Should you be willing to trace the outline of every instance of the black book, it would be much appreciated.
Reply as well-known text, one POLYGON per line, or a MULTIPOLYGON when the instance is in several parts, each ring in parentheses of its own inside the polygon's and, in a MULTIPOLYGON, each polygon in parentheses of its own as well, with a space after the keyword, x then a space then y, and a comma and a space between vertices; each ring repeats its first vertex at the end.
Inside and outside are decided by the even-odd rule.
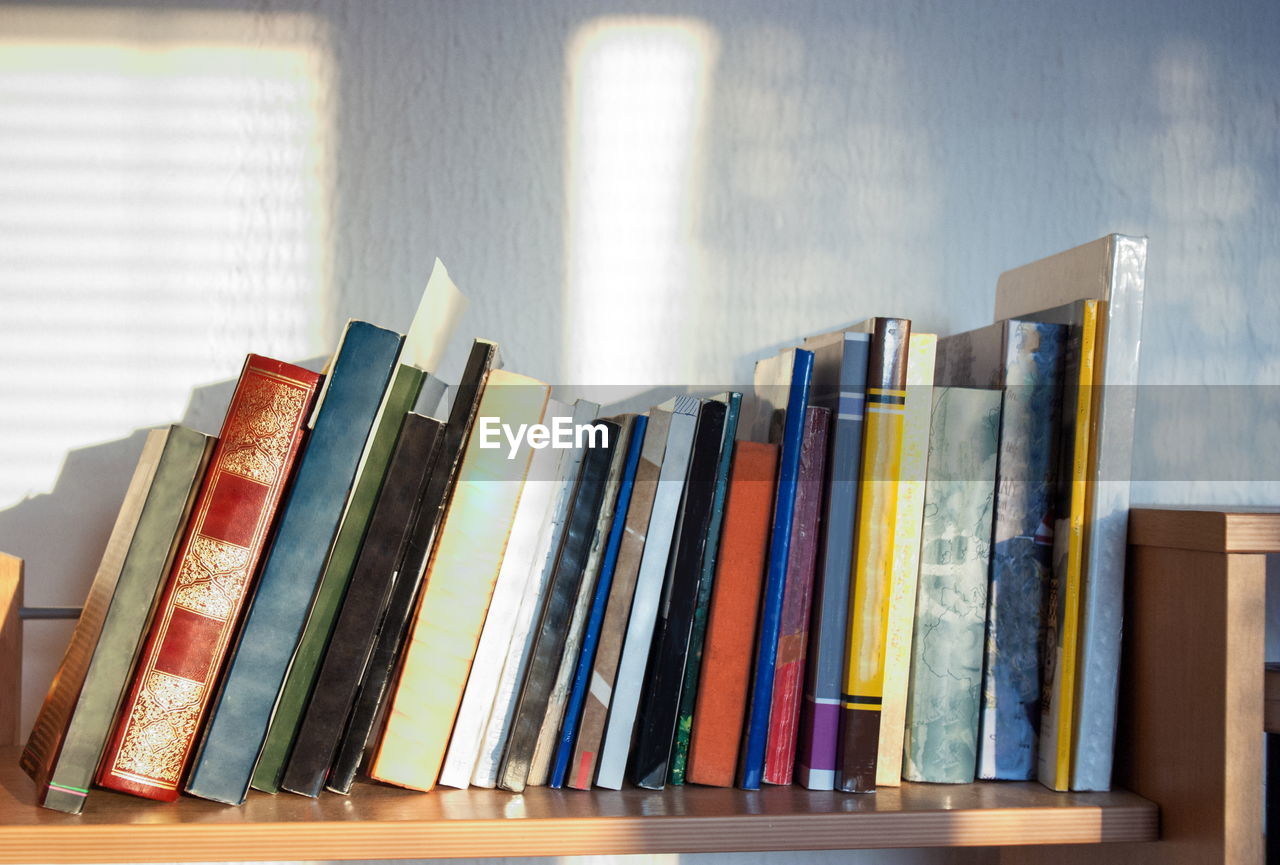
POLYGON ((727 408, 724 402, 705 399, 700 412, 672 555, 667 571, 658 611, 632 759, 633 780, 640 787, 657 790, 664 788, 667 779, 702 568, 702 560, 711 513, 727 408))
POLYGON ((408 413, 402 423, 383 486, 376 503, 335 627, 317 674, 317 678, 286 765, 281 785, 287 791, 314 797, 321 792, 369 661, 398 575, 396 567, 406 547, 415 511, 423 500, 443 443, 444 422, 418 414, 408 413))
POLYGON ((613 422, 600 421, 596 424, 607 429, 606 441, 586 450, 575 488, 571 508, 544 603, 538 632, 511 727, 507 747, 498 776, 498 786, 519 793, 526 785, 534 751, 563 653, 566 636, 582 579, 604 494, 614 450, 618 447, 621 428, 613 422))
POLYGON ((374 647, 326 783, 326 789, 344 794, 349 792, 375 734, 417 600, 422 578, 444 513, 447 508, 464 448, 472 428, 487 375, 497 362, 497 345, 484 340, 475 340, 442 437, 440 452, 410 524, 400 561, 395 565, 397 574, 374 647))

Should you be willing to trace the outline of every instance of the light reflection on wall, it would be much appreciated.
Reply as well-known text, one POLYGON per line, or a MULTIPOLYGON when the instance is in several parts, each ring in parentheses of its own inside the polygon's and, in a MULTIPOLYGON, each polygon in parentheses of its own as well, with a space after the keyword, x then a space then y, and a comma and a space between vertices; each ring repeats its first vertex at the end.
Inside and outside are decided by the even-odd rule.
MULTIPOLYGON (((698 291, 697 203, 702 197, 703 136, 718 41, 704 23, 690 18, 606 18, 587 23, 575 34, 568 56, 568 183, 567 246, 568 278, 563 346, 568 380, 574 384, 623 385, 690 380, 689 328, 680 307, 698 291)), ((623 396, 614 389, 611 400, 623 396)))
POLYGON ((7 6, 0 41, 0 508, 51 488, 66 450, 121 437, 135 427, 179 420, 193 386, 235 375, 249 350, 294 359, 317 354, 330 324, 325 320, 329 118, 324 110, 328 49, 322 25, 305 15, 267 16, 231 12, 146 12, 7 6))

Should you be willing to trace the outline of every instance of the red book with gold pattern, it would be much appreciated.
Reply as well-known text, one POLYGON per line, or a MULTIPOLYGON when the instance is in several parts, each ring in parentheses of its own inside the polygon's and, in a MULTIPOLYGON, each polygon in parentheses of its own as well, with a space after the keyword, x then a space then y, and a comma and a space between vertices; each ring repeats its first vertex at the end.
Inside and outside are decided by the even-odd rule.
POLYGON ((261 558, 276 510, 296 459, 321 376, 301 368, 257 355, 249 355, 230 405, 215 452, 153 622, 130 689, 99 767, 96 783, 107 788, 161 801, 175 800, 245 598, 261 558))

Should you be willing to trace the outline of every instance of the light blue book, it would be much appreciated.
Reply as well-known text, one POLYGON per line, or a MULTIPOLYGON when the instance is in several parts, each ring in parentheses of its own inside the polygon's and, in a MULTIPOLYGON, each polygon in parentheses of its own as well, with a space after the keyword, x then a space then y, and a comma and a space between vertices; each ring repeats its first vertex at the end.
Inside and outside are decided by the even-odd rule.
POLYGON ((312 597, 339 524, 365 445, 396 363, 403 338, 398 333, 355 320, 346 326, 307 444, 279 518, 275 539, 265 560, 257 586, 216 697, 186 785, 186 791, 200 797, 231 804, 243 803, 293 653, 306 621, 312 597))
POLYGON ((1001 391, 964 388, 938 388, 934 395, 920 555, 920 565, 904 739, 904 776, 907 780, 937 783, 971 783, 975 776, 988 576, 1001 405, 1001 391))

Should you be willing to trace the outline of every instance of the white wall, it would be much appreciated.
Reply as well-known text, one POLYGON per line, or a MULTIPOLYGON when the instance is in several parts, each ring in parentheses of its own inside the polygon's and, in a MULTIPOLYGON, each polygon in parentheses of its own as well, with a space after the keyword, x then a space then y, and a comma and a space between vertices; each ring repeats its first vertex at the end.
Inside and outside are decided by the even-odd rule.
MULTIPOLYGON (((988 323, 998 272, 1112 231, 1151 236, 1134 496, 1137 502, 1280 502, 1275 386, 1280 383, 1280 96, 1280 6, 1264 1, 1228 3, 766 2, 197 2, 185 11, 150 0, 125 6, 0 7, 0 100, 17 100, 0 122, 0 282, 1 438, 11 479, 0 512, 0 548, 29 558, 30 603, 77 603, 90 577, 141 438, 130 429, 184 418, 214 430, 227 386, 189 390, 232 377, 246 349, 298 358, 325 353, 348 316, 403 327, 437 254, 473 300, 462 333, 499 340, 509 367, 562 384, 721 384, 748 381, 752 358, 805 334, 875 314, 901 314, 946 333, 988 323), (29 89, 68 64, 109 88, 29 89), (165 90, 166 74, 196 89, 165 90), (208 85, 221 102, 191 97, 208 85)), ((33 625, 24 697, 29 717, 55 665, 65 627, 33 625)), ((462 345, 443 370, 456 375, 462 345)))

